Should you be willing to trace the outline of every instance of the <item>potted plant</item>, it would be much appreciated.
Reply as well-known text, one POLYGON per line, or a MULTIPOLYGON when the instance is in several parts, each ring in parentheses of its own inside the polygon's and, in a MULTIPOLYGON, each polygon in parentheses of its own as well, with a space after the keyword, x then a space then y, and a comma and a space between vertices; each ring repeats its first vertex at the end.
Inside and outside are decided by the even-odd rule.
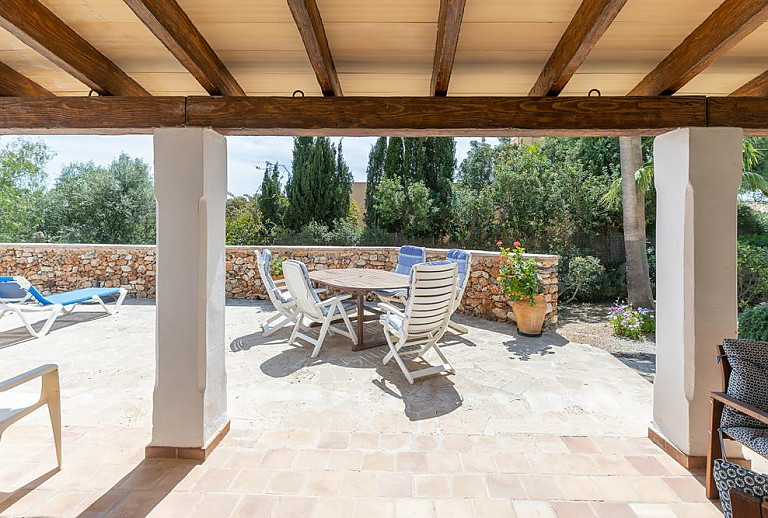
POLYGON ((270 275, 274 281, 275 280, 283 279, 284 276, 283 271, 283 261, 287 258, 280 256, 275 256, 270 263, 270 275))
POLYGON ((504 247, 500 240, 497 244, 501 252, 498 281, 502 291, 512 302, 512 306, 520 335, 528 336, 537 336, 541 334, 547 307, 543 292, 541 280, 538 274, 538 263, 533 259, 527 259, 523 256, 525 249, 515 240, 512 249, 504 247))

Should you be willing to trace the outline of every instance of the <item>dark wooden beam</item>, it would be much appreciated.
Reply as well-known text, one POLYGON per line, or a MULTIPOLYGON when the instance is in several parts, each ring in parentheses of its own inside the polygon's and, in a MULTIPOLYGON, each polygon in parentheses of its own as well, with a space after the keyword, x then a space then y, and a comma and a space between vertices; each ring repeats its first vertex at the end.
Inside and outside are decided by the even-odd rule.
POLYGON ((37 0, 1 0, 0 5, 0 26, 12 33, 23 42, 101 95, 149 96, 148 92, 120 69, 110 60, 68 26, 37 0))
POLYGON ((761 97, 768 96, 768 70, 748 82, 730 94, 730 96, 739 97, 750 96, 761 97))
POLYGON ((187 15, 175 0, 123 0, 149 29, 169 50, 176 58, 197 80, 210 95, 245 96, 244 91, 187 15))
POLYGON ((35 98, 0 97, 0 131, 7 133, 29 132, 36 133, 78 133, 82 132, 108 134, 149 133, 155 128, 170 127, 183 127, 185 123, 185 97, 116 97, 106 96, 104 97, 69 97, 35 98))
POLYGON ((303 41, 308 56, 324 96, 339 96, 343 95, 335 67, 320 13, 315 0, 287 0, 290 9, 303 41))
POLYGON ((215 128, 225 134, 365 136, 369 135, 452 136, 599 136, 654 135, 680 127, 741 127, 749 135, 768 135, 768 98, 730 97, 644 97, 351 97, 347 98, 233 97, 64 97, 42 98, 0 97, 0 133, 146 133, 155 128, 195 126, 215 128))
POLYGON ((649 98, 645 97, 601 97, 558 98, 538 97, 426 97, 406 98, 398 97, 324 98, 318 97, 296 98, 211 98, 189 97, 187 103, 187 124, 191 126, 209 126, 228 133, 274 135, 334 135, 338 136, 411 135, 429 136, 438 135, 470 136, 497 135, 652 135, 677 127, 706 126, 706 97, 649 98))
POLYGON ((0 63, 0 96, 40 97, 51 97, 55 95, 46 89, 3 63, 0 63))
POLYGON ((557 96, 564 88, 626 3, 627 0, 583 0, 530 92, 529 96, 557 96))
POLYGON ((441 0, 440 5, 435 52, 430 88, 430 95, 437 96, 446 96, 452 72, 466 0, 441 0))
POLYGON ((627 95, 670 95, 676 92, 768 19, 768 2, 764 0, 726 0, 636 86, 627 95))

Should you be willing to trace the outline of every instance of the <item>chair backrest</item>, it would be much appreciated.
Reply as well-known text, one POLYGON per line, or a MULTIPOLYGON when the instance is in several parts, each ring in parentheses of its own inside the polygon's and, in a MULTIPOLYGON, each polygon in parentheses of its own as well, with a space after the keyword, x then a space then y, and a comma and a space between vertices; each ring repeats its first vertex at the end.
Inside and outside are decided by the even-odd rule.
POLYGON ((306 266, 302 262, 294 260, 285 260, 283 263, 283 272, 287 287, 297 305, 297 310, 306 315, 317 318, 322 318, 322 312, 318 306, 321 301, 312 286, 306 266))
MULTIPOLYGON (((744 339, 725 339, 721 347, 725 356, 721 359, 726 392, 731 396, 742 402, 755 406, 763 410, 768 410, 768 343, 759 341, 744 339)), ((721 423, 722 428, 735 427, 739 426, 764 429, 768 427, 755 419, 726 406, 723 412, 721 423)))
POLYGON ((276 294, 274 290, 275 288, 275 284, 270 272, 270 267, 272 259, 272 252, 266 248, 259 254, 257 254, 257 262, 259 273, 268 295, 271 302, 275 305, 282 303, 282 302, 276 294))
POLYGON ((397 264, 395 269, 395 273, 409 275, 412 268, 417 264, 425 262, 426 258, 426 252, 425 248, 408 245, 405 245, 400 247, 397 264))
POLYGON ((403 332, 408 336, 442 335, 453 312, 454 300, 456 295, 458 276, 458 268, 456 263, 449 261, 438 261, 434 262, 416 264, 411 271, 409 294, 405 307, 405 318, 403 324, 403 332))
POLYGON ((26 278, 18 276, 0 276, 0 302, 23 302, 31 298, 35 298, 40 303, 46 305, 50 304, 31 284, 26 278))
POLYGON ((459 304, 464 293, 469 277, 471 262, 471 254, 467 251, 459 249, 452 249, 447 252, 446 259, 457 264, 458 270, 458 278, 456 298, 456 307, 459 304))

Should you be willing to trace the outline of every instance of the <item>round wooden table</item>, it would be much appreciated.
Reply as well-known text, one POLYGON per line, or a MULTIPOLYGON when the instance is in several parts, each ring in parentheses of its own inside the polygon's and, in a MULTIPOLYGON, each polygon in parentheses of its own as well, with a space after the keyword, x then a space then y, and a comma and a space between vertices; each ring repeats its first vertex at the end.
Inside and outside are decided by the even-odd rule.
MULTIPOLYGON (((409 276, 383 270, 359 268, 344 268, 313 271, 309 274, 311 281, 357 297, 357 344, 352 347, 354 351, 385 345, 386 341, 380 341, 366 344, 364 338, 365 307, 364 303, 368 292, 389 289, 398 289, 409 288, 409 276)), ((367 308, 378 315, 378 311, 371 307, 367 308)))

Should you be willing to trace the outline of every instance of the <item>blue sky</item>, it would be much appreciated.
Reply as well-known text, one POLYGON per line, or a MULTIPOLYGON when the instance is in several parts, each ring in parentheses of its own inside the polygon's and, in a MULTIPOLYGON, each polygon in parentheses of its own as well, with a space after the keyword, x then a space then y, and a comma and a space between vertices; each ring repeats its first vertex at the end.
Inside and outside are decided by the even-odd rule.
MULTIPOLYGON (((143 158, 151 167, 153 160, 152 137, 148 135, 128 136, 27 136, 30 138, 43 140, 56 155, 46 167, 51 183, 64 166, 73 162, 85 162, 92 161, 98 165, 107 165, 123 151, 133 157, 143 158)), ((263 167, 265 161, 280 162, 290 168, 292 145, 292 137, 239 137, 228 137, 228 190, 236 195, 256 192, 260 185, 263 173, 256 165, 263 167)), ((375 137, 343 138, 343 147, 344 155, 356 181, 365 181, 365 172, 369 150, 375 141, 375 137)), ((470 138, 457 138, 457 162, 461 162, 469 149, 470 138)), ((0 145, 7 143, 14 137, 5 136, 0 139, 0 145)), ((498 139, 487 139, 494 145, 498 139)))

